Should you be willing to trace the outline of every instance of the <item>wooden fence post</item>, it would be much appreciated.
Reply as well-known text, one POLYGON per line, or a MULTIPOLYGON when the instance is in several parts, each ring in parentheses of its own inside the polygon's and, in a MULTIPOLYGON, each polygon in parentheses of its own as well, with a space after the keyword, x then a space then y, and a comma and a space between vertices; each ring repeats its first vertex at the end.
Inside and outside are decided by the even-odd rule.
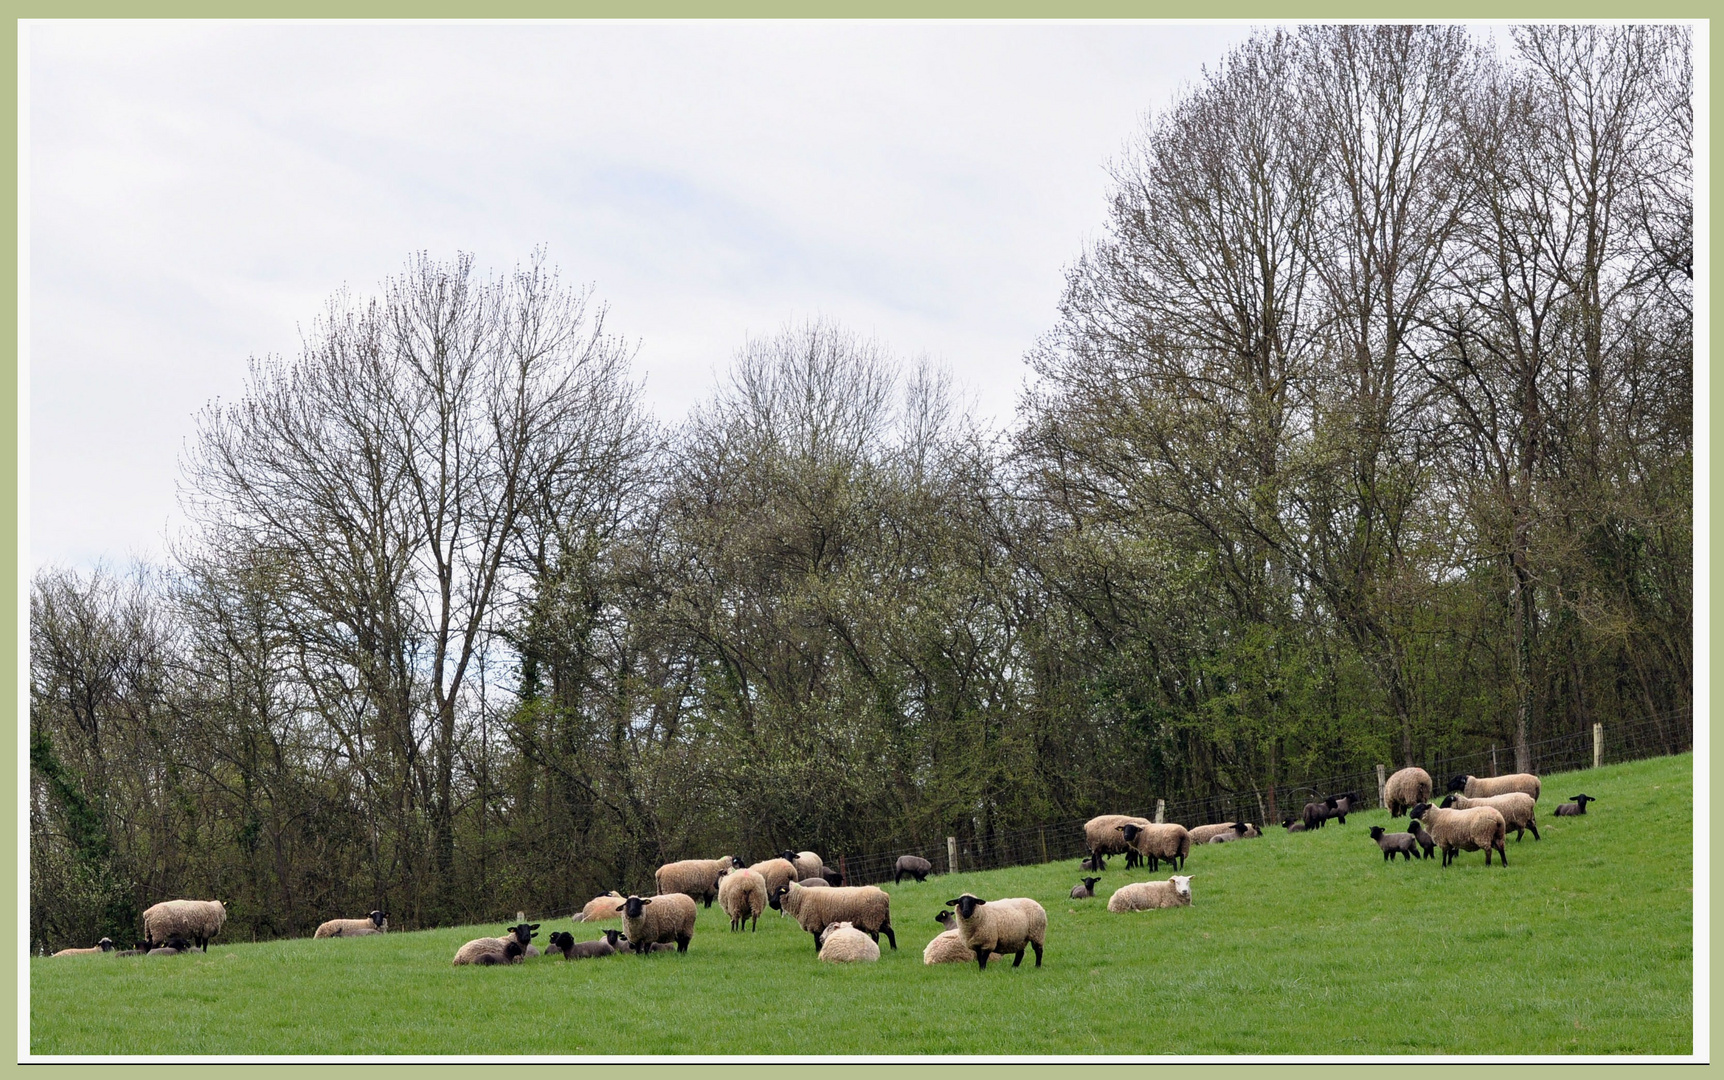
POLYGON ((958 864, 957 843, 956 838, 952 836, 948 836, 946 841, 947 845, 948 863, 948 873, 957 873, 958 864))
POLYGON ((1158 824, 1164 823, 1165 803, 1164 799, 1158 798, 1156 801, 1156 807, 1155 822, 1158 824))
POLYGON ((1499 775, 1497 756, 1497 749, 1496 744, 1492 743, 1491 748, 1492 776, 1494 777, 1499 775))
POLYGON ((1387 806, 1386 789, 1385 766, 1377 763, 1376 772, 1379 796, 1378 806, 1387 806))
POLYGON ((1604 742, 1602 722, 1593 724, 1593 768, 1601 768, 1604 742))
POLYGON ((1042 862, 1046 863, 1049 861, 1046 844, 1045 833, 1045 827, 1040 827, 1038 831, 1040 841, 1041 855, 1042 862))

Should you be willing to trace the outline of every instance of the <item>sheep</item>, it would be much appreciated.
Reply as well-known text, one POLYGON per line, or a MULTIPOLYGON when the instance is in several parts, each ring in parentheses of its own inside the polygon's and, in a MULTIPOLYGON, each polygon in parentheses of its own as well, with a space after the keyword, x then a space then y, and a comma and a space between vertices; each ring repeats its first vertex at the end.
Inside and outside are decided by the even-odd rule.
POLYGON ((1080 871, 1094 871, 1105 870, 1106 866, 1105 861, 1106 857, 1101 855, 1092 855, 1087 857, 1080 861, 1080 871))
POLYGON ((895 869, 894 884, 899 883, 904 875, 913 875, 917 882, 924 882, 926 878, 933 870, 932 864, 928 859, 913 855, 906 854, 899 857, 896 862, 895 869))
POLYGON ((116 947, 110 938, 103 936, 95 946, 86 948, 69 948, 60 950, 52 954, 52 957, 57 957, 79 955, 91 955, 111 951, 116 947))
POLYGON ((1178 824, 1154 824, 1137 819, 1119 827, 1127 841, 1146 862, 1151 871, 1157 870, 1160 860, 1165 860, 1179 869, 1183 869, 1185 859, 1191 848, 1190 832, 1178 824))
POLYGON ((621 943, 624 939, 621 930, 611 928, 603 931, 603 936, 590 941, 576 942, 571 933, 564 931, 553 932, 550 936, 548 950, 561 953, 565 960, 602 957, 616 954, 622 951, 621 943))
POLYGON ((1211 842, 1212 838, 1224 834, 1229 834, 1226 839, 1255 838, 1261 836, 1260 831, 1249 822, 1232 822, 1198 826, 1189 830, 1193 845, 1211 842))
POLYGON ((1303 823, 1307 831, 1321 828, 1331 814, 1332 809, 1326 801, 1313 801, 1306 804, 1303 809, 1303 823))
POLYGON ((166 940, 164 944, 149 949, 145 955, 152 956, 169 956, 187 953, 204 951, 189 943, 185 938, 178 935, 174 935, 166 940))
POLYGON ((829 923, 841 921, 851 921, 858 930, 868 934, 877 941, 880 933, 886 934, 892 949, 896 949, 895 933, 890 923, 890 896, 876 886, 834 887, 812 890, 799 883, 791 882, 781 887, 779 897, 781 908, 814 936, 817 954, 820 946, 820 934, 829 923))
POLYGON ((1241 839, 1241 835, 1231 831, 1219 833, 1212 836, 1205 842, 1209 844, 1221 844, 1235 841, 1241 839))
POLYGON ((795 852, 785 849, 780 856, 794 865, 797 877, 793 880, 801 881, 814 877, 821 877, 824 866, 823 861, 817 853, 810 851, 795 852))
POLYGON ((1519 792, 1529 795, 1536 801, 1540 797, 1541 783, 1539 776, 1527 773, 1517 773, 1499 777, 1481 778, 1468 774, 1458 775, 1450 779, 1446 791, 1456 792, 1468 798, 1484 798, 1512 792, 1519 792))
POLYGON ((1144 821, 1127 815, 1109 814, 1090 819, 1084 826, 1085 842, 1091 864, 1083 869, 1096 870, 1105 869, 1105 856, 1123 854, 1127 855, 1129 868, 1137 863, 1137 855, 1129 839, 1120 835, 1120 829, 1123 824, 1144 821))
POLYGON ((1478 806, 1492 806, 1503 815, 1506 828, 1517 832, 1517 842, 1524 838, 1525 830, 1530 829, 1537 840, 1541 839, 1536 822, 1536 805, 1532 797, 1522 792, 1511 792, 1486 798, 1470 798, 1452 793, 1446 796, 1440 805, 1444 808, 1465 809, 1478 806))
POLYGON ((524 912, 517 912, 518 924, 507 928, 506 933, 497 939, 504 944, 513 939, 521 946, 523 957, 529 958, 541 956, 541 952, 538 947, 531 944, 541 924, 537 923, 526 924, 524 912))
POLYGON ((760 874, 765 882, 769 905, 776 911, 779 907, 777 897, 779 889, 788 882, 797 880, 797 872, 794 863, 781 857, 762 861, 747 868, 760 874))
POLYGON ((202 949, 206 949, 210 939, 220 932, 227 915, 225 905, 219 900, 205 901, 181 899, 161 902, 146 909, 142 916, 145 937, 152 943, 162 942, 175 935, 182 937, 202 949))
POLYGON ((704 902, 705 907, 710 908, 718 893, 719 875, 730 869, 738 869, 743 866, 742 859, 727 855, 717 859, 705 860, 686 860, 662 865, 655 873, 658 895, 680 893, 704 902))
POLYGON ((1361 796, 1355 791, 1329 796, 1324 801, 1327 811, 1327 816, 1336 818, 1340 824, 1345 824, 1345 818, 1348 813, 1355 812, 1361 805, 1361 796))
POLYGON ((765 879, 758 873, 748 869, 741 869, 722 876, 719 885, 719 901, 722 908, 730 918, 732 931, 737 931, 752 918, 754 931, 758 930, 758 919, 766 905, 766 890, 765 879))
POLYGON ((1020 967, 1026 947, 1033 947, 1038 969, 1042 964, 1047 922, 1046 910, 1032 898, 1006 898, 990 902, 965 892, 957 898, 946 902, 954 909, 960 943, 975 954, 980 970, 985 971, 990 956, 1015 953, 1013 968, 1020 967))
POLYGON ((1289 833, 1308 831, 1306 823, 1302 820, 1294 818, 1288 818, 1283 821, 1283 828, 1289 833))
POLYGON ((1086 877, 1081 880, 1080 884, 1073 887, 1070 892, 1070 897, 1075 899, 1093 898, 1095 884, 1101 880, 1099 877, 1086 877))
POLYGON ((1424 829, 1422 824, 1416 817, 1409 820, 1408 832, 1423 851, 1423 858, 1428 859, 1434 858, 1433 850, 1436 842, 1429 832, 1424 829))
POLYGON ((366 919, 337 919, 329 920, 319 925, 314 933, 314 938, 344 937, 365 936, 387 932, 387 914, 380 910, 373 910, 366 919))
POLYGON ((1594 797, 1584 794, 1571 797, 1571 801, 1559 805, 1555 812, 1555 816, 1580 816, 1586 814, 1586 804, 1591 801, 1597 801, 1594 797))
POLYGON ((1109 912, 1120 913, 1190 905, 1192 900, 1190 885, 1191 875, 1173 875, 1166 881, 1154 881, 1130 883, 1117 890, 1109 899, 1108 908, 1109 912))
POLYGON ((881 956, 879 946, 869 935, 857 929, 847 920, 828 925, 822 935, 823 942, 818 953, 818 960, 832 963, 877 962, 881 956))
POLYGON ((1458 851, 1484 850, 1488 865, 1493 849, 1501 855, 1503 867, 1507 866, 1504 842, 1506 827, 1502 814, 1494 807, 1482 806, 1465 809, 1443 809, 1424 802, 1410 808, 1409 815, 1427 823, 1434 842, 1443 848, 1442 866, 1447 867, 1458 857, 1458 851))
POLYGON ((812 877, 799 882, 804 888, 821 888, 832 887, 832 883, 823 877, 812 877))
POLYGON ((623 929, 633 950, 643 955, 651 951, 654 945, 674 941, 678 952, 686 952, 693 935, 697 913, 693 900, 681 892, 644 898, 631 894, 620 907, 623 918, 623 929))
POLYGON ((1427 771, 1417 767, 1409 767, 1400 770, 1391 775, 1385 783, 1384 792, 1385 804, 1390 811, 1391 818, 1402 816, 1412 805, 1429 800, 1433 791, 1433 780, 1427 771))
POLYGON ((521 962, 524 952, 522 945, 513 938, 484 937, 467 942, 457 952, 452 962, 453 966, 470 965, 488 966, 521 962))
POLYGON ((594 898, 585 905, 582 911, 576 913, 571 917, 574 922, 589 922, 606 921, 619 918, 617 905, 627 897, 613 890, 605 894, 594 898))
POLYGON ((150 950, 149 942, 139 941, 134 943, 133 947, 127 950, 116 952, 114 956, 121 957, 130 957, 147 955, 150 950))
MULTIPOLYGON (((947 909, 934 917, 946 929, 930 941, 924 950, 923 961, 925 965, 944 963, 967 963, 976 959, 974 952, 963 945, 956 927, 955 914, 947 909)), ((999 960, 1001 955, 996 952, 989 952, 989 961, 999 960)))
POLYGON ((1388 834, 1383 826, 1371 826, 1370 837, 1382 850, 1385 861, 1392 862, 1395 855, 1400 854, 1404 856, 1406 861, 1411 861, 1417 853, 1418 843, 1413 835, 1407 832, 1388 834))
POLYGON ((844 875, 839 871, 829 866, 823 865, 820 872, 819 877, 827 882, 830 886, 843 887, 845 879, 844 875))

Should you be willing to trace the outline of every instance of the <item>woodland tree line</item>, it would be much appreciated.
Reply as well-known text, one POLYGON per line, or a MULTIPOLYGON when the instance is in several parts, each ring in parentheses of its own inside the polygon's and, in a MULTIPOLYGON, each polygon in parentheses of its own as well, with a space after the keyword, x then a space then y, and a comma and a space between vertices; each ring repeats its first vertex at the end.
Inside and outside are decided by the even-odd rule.
POLYGON ((31 936, 50 947, 132 936, 140 908, 171 895, 226 899, 233 938, 306 934, 321 919, 383 907, 403 927, 571 909, 607 887, 645 888, 663 860, 798 847, 854 855, 1224 790, 1246 790, 1498 744, 1517 750, 1549 734, 1687 713, 1693 681, 1692 112, 1688 30, 1639 25, 1523 28, 1500 51, 1458 27, 1344 26, 1259 33, 1141 128, 1115 162, 1103 227, 1070 267, 1058 319, 1027 359, 1034 371, 1009 430, 973 425, 940 372, 821 320, 744 343, 720 386, 678 426, 653 423, 603 307, 536 257, 505 276, 421 255, 373 296, 336 295, 293 357, 253 360, 246 394, 202 412, 186 459, 181 498, 192 524, 165 566, 38 573, 30 590, 31 936))

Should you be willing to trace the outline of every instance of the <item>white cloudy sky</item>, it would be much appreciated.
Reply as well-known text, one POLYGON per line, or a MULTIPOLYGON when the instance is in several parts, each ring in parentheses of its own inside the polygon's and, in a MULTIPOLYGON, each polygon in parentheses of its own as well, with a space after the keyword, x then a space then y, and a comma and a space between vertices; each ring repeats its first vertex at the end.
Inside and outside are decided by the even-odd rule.
POLYGON ((654 412, 672 422, 706 392, 743 339, 818 314, 880 339, 903 358, 924 353, 947 366, 986 417, 1007 419, 1026 374, 1022 355, 1053 319, 1065 267, 1103 222, 1106 164, 1141 122, 1251 31, 1245 24, 911 24, 775 23, 471 25, 48 22, 25 26, 29 566, 159 559, 175 522, 177 462, 202 404, 242 393, 248 356, 295 352, 300 331, 342 285, 369 292, 413 251, 473 252, 481 266, 502 271, 542 244, 567 278, 590 283, 610 308, 610 328, 639 343, 636 368, 654 412))

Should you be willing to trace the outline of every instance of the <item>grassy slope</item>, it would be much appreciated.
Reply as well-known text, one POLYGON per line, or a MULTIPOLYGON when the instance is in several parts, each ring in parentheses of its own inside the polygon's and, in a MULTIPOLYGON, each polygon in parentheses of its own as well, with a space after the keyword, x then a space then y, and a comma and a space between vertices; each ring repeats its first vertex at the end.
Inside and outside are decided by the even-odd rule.
POLYGON ((1692 758, 1686 754, 1547 779, 1540 808, 1544 840, 1510 841, 1507 871, 1470 852, 1446 870, 1433 861, 1385 865, 1366 831, 1384 812, 1351 815, 1346 826, 1198 849, 1188 861, 1196 902, 1187 909, 1110 916, 1103 898, 1122 883, 1150 876, 1112 863, 1092 902, 1065 898, 1079 875, 1074 861, 889 886, 900 946, 876 964, 842 968, 816 963, 811 938, 769 910, 756 933, 731 934, 720 909, 702 910, 690 954, 455 969, 447 962, 461 943, 503 924, 359 939, 218 945, 209 957, 32 959, 31 1047, 34 1054, 173 1053, 264 1054, 441 1053, 935 1053, 1690 1053, 1692 1048, 1692 758), (919 960, 941 902, 967 889, 985 897, 1033 895, 1049 910, 1046 966, 923 966, 919 960), (1555 804, 1581 789, 1601 799, 1584 819, 1554 819, 1555 804))

